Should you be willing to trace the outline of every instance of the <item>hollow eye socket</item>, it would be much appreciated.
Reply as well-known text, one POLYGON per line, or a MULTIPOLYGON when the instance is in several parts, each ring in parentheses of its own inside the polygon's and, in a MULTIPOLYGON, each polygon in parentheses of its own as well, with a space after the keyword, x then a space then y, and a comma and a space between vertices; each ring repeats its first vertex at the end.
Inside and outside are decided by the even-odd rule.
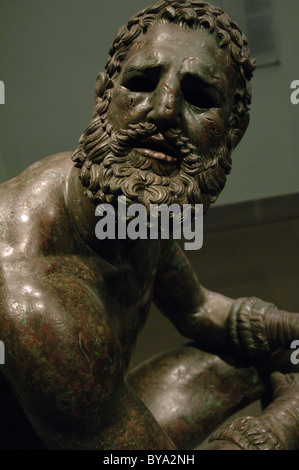
POLYGON ((132 92, 139 92, 148 93, 153 92, 156 88, 159 82, 161 72, 160 67, 150 67, 145 69, 140 70, 136 67, 136 71, 133 71, 126 76, 126 74, 124 78, 122 85, 126 88, 132 92))
POLYGON ((205 109, 217 108, 219 107, 214 98, 212 97, 208 94, 201 92, 194 92, 190 90, 186 93, 184 93, 185 100, 190 104, 198 108, 205 109))
POLYGON ((128 89, 133 92, 150 92, 154 91, 157 85, 156 84, 154 80, 153 80, 149 77, 141 75, 137 75, 129 78, 123 85, 124 86, 128 89))
POLYGON ((213 94, 212 90, 207 89, 207 85, 203 85, 201 81, 190 77, 186 77, 182 82, 181 87, 182 93, 186 101, 191 105, 197 108, 201 109, 205 109, 216 108, 220 107, 219 101, 213 94))

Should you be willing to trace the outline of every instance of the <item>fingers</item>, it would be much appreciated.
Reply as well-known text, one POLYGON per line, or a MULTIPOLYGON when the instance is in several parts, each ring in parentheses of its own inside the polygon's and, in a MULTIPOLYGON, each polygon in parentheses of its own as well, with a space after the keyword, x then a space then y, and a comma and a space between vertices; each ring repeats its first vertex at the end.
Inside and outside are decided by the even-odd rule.
POLYGON ((290 400, 298 395, 299 395, 299 374, 289 373, 291 374, 283 374, 277 371, 271 374, 271 381, 273 389, 273 396, 274 400, 280 398, 289 398, 290 400))

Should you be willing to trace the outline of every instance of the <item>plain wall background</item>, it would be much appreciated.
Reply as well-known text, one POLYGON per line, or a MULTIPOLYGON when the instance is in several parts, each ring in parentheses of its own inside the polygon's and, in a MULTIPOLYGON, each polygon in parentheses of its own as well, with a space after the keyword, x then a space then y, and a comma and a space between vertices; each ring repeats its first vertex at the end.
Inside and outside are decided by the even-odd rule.
MULTIPOLYGON (((0 78, 5 84, 6 105, 0 105, 0 182, 16 175, 31 163, 51 153, 75 149, 78 138, 91 119, 93 102, 93 90, 97 73, 104 68, 110 46, 117 30, 132 14, 150 4, 152 0, 0 0, 0 78)), ((228 203, 290 193, 298 191, 299 160, 297 156, 299 143, 299 106, 292 105, 290 99, 291 92, 290 85, 293 80, 299 79, 298 60, 299 29, 297 23, 299 15, 299 0, 274 0, 274 20, 276 25, 279 65, 257 68, 254 80, 254 96, 249 130, 234 154, 234 166, 227 185, 217 203, 228 203)))

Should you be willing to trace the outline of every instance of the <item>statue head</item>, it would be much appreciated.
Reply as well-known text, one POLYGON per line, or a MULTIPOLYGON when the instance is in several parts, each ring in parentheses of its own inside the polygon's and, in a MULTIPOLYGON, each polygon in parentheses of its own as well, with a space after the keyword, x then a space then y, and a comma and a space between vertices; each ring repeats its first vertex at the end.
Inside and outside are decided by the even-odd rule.
POLYGON ((110 49, 110 55, 106 65, 106 72, 98 75, 95 92, 95 103, 93 119, 80 138, 78 148, 72 157, 77 167, 81 168, 80 178, 88 196, 96 204, 107 202, 114 203, 119 195, 125 195, 129 203, 138 202, 147 206, 151 203, 204 204, 205 211, 216 199, 223 188, 232 163, 231 154, 243 136, 249 122, 249 107, 251 100, 251 88, 250 83, 256 62, 250 58, 247 40, 236 23, 229 18, 222 10, 205 2, 163 0, 143 10, 129 20, 128 24, 119 30, 110 49))

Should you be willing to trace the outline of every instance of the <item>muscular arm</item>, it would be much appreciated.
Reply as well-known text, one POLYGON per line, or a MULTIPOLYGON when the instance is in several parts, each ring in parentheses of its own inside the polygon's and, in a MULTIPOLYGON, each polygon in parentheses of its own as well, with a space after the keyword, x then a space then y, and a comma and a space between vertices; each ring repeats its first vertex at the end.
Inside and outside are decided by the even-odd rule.
MULTIPOLYGON (((75 230, 66 205, 65 188, 71 166, 70 155, 62 154, 46 158, 29 168, 18 177, 0 186, 0 339, 5 343, 6 363, 1 368, 9 388, 14 392, 32 426, 48 449, 174 449, 173 445, 151 414, 125 382, 124 375, 127 352, 131 345, 125 343, 120 331, 120 305, 113 299, 109 304, 106 284, 110 281, 117 282, 116 268, 103 260, 84 243, 75 230)), ((0 421, 4 417, 0 410, 0 421)))
POLYGON ((215 293, 208 290, 201 285, 195 273, 188 260, 181 249, 176 243, 172 243, 162 254, 160 263, 156 278, 154 297, 154 301, 159 309, 166 315, 183 335, 200 343, 223 351, 228 346, 227 327, 227 320, 234 302, 233 300, 220 294, 215 293))
POLYGON ((41 259, 21 260, 19 256, 15 262, 3 263, 1 299, 0 332, 6 347, 7 357, 3 372, 19 400, 30 422, 48 449, 157 449, 174 449, 173 444, 147 409, 125 382, 123 374, 123 354, 114 323, 100 299, 93 295, 90 284, 72 273, 77 264, 54 256, 41 259))
POLYGON ((220 352, 237 352, 243 355, 251 357, 280 349, 289 349, 292 341, 299 336, 299 315, 278 310, 274 305, 255 298, 247 298, 234 300, 217 293, 208 290, 201 285, 193 269, 182 251, 176 243, 172 243, 162 255, 156 279, 154 300, 158 307, 172 322, 183 335, 194 340, 200 345, 209 347, 220 352))

